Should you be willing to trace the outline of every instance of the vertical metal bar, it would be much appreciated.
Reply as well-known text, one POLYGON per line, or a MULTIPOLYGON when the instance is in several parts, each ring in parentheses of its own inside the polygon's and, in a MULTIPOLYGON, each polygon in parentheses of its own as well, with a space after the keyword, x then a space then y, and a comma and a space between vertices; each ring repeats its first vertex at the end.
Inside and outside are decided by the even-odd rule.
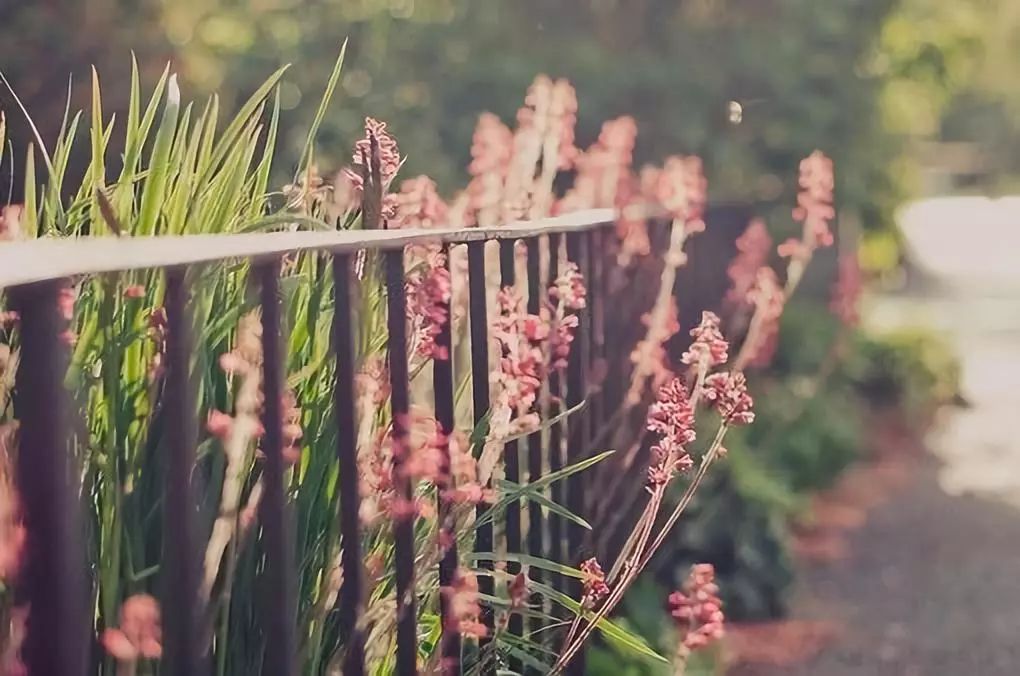
POLYGON ((17 463, 16 476, 27 528, 27 550, 22 572, 23 589, 30 613, 22 655, 29 674, 75 676, 84 674, 89 619, 85 612, 86 589, 84 580, 85 558, 81 549, 78 490, 69 461, 69 442, 68 411, 63 379, 67 361, 66 348, 58 337, 65 327, 58 313, 58 297, 62 284, 56 280, 11 289, 13 305, 21 315, 21 364, 16 377, 16 411, 20 424, 20 450, 17 463))
MULTIPOLYGON (((598 432, 600 424, 605 418, 605 395, 603 389, 606 371, 605 332, 605 286, 604 263, 604 240, 606 233, 601 226, 586 233, 588 248, 588 270, 583 271, 586 277, 588 310, 591 324, 590 386, 590 438, 593 439, 598 432)), ((588 449, 591 453, 601 449, 588 449)))
POLYGON ((198 600, 199 562, 195 517, 196 502, 192 490, 191 479, 197 441, 197 430, 190 367, 192 351, 191 326, 185 268, 178 267, 166 270, 166 286, 165 305, 168 323, 167 348, 168 368, 166 385, 167 445, 166 500, 163 511, 163 620, 166 660, 163 668, 170 674, 190 676, 204 672, 200 649, 198 600))
MULTIPOLYGON (((406 455, 409 436, 409 372, 407 350, 406 298, 404 288, 404 251, 400 249, 385 252, 385 268, 388 336, 387 345, 391 389, 392 443, 394 450, 394 465, 393 472, 398 499, 409 505, 413 498, 410 478, 402 472, 402 465, 406 455)), ((412 676, 417 673, 416 605, 414 578, 414 517, 409 514, 394 519, 395 574, 397 601, 397 654, 396 673, 400 676, 412 676)))
MULTIPOLYGON (((518 553, 522 552, 521 509, 519 501, 515 501, 506 507, 505 530, 507 553, 518 553)), ((499 241, 501 287, 513 287, 516 282, 516 264, 515 257, 516 241, 511 238, 499 241)), ((504 472, 507 480, 519 484, 521 480, 519 443, 516 439, 506 443, 504 450, 504 472)), ((508 632, 514 636, 523 636, 523 617, 518 613, 511 613, 508 622, 508 632)), ((520 572, 521 566, 514 562, 507 562, 507 574, 515 575, 520 572)), ((524 666, 518 659, 511 659, 509 664, 511 671, 520 672, 524 666)), ((512 417, 516 417, 516 412, 512 412, 512 417)))
MULTIPOLYGON (((436 346, 440 352, 445 352, 446 358, 433 358, 434 406, 437 420, 441 427, 445 440, 443 448, 444 464, 448 474, 451 468, 449 438, 453 434, 455 425, 453 364, 452 357, 452 319, 448 302, 446 308, 446 321, 441 325, 439 333, 436 337, 436 346)), ((439 587, 448 587, 452 584, 457 566, 457 548, 454 534, 450 527, 450 504, 440 493, 438 504, 438 516, 440 527, 440 547, 446 547, 439 564, 439 587)), ((443 661, 442 673, 452 676, 459 675, 461 670, 460 659, 461 642, 459 633, 445 630, 449 625, 449 598, 444 594, 440 595, 442 638, 441 653, 443 661)), ((444 245, 442 252, 446 269, 450 268, 450 245, 444 245)))
MULTIPOLYGON (((468 243, 470 334, 472 363, 471 367, 474 423, 477 428, 488 413, 490 405, 489 386, 489 355, 485 271, 485 241, 473 241, 468 243)), ((493 552, 493 529, 491 521, 476 527, 475 552, 493 552)), ((479 592, 492 596, 495 581, 485 571, 493 568, 493 561, 480 561, 478 566, 484 572, 479 577, 479 592)), ((490 606, 483 606, 482 620, 491 633, 494 626, 493 612, 490 606)), ((479 505, 475 514, 480 517, 489 509, 487 505, 479 505)))
MULTIPOLYGON (((561 562, 566 562, 565 522, 559 515, 550 514, 548 518, 549 532, 549 559, 561 562)), ((564 467, 562 426, 562 422, 553 422, 549 429, 549 468, 552 473, 564 467)), ((551 369, 549 377, 549 409, 548 414, 551 420, 559 415, 562 409, 562 382, 561 373, 555 369, 551 369)), ((549 262, 548 279, 552 282, 559 275, 559 256, 561 237, 558 233, 548 235, 549 262)), ((551 499, 558 504, 565 506, 566 493, 564 484, 561 480, 550 487, 551 499)), ((561 574, 553 573, 551 579, 555 588, 560 591, 564 591, 565 579, 561 574)))
POLYGON ((364 638, 357 621, 364 611, 362 595, 363 581, 363 566, 359 525, 360 496, 357 457, 357 428, 355 410, 355 352, 353 338, 351 295, 351 254, 339 254, 333 257, 334 309, 332 328, 336 365, 334 399, 334 412, 337 428, 337 454, 339 466, 339 479, 340 527, 342 542, 343 583, 340 592, 340 632, 345 648, 343 672, 346 676, 364 676, 364 638))
MULTIPOLYGON (((587 309, 581 311, 579 323, 569 356, 567 370, 567 406, 573 408, 583 403, 587 395, 587 377, 589 361, 590 337, 589 325, 591 313, 587 309)), ((568 424, 569 441, 567 453, 569 463, 574 464, 588 455, 590 443, 589 409, 585 408, 573 414, 568 424)), ((580 472, 567 478, 567 507, 573 513, 584 518, 587 512, 585 488, 588 472, 580 472)), ((576 263, 583 274, 588 268, 587 233, 572 232, 567 235, 567 247, 568 259, 576 263)), ((568 544, 573 563, 579 563, 586 530, 574 522, 568 526, 568 544)), ((568 666, 568 673, 584 675, 585 667, 583 648, 568 666)), ((581 589, 579 581, 572 580, 572 597, 580 598, 581 589)))
POLYGON ((283 456, 282 411, 284 358, 282 352, 279 283, 280 260, 275 260, 257 265, 256 271, 260 284, 262 318, 263 384, 265 399, 263 426, 265 431, 263 440, 265 493, 260 506, 260 517, 265 541, 267 596, 262 623, 266 638, 264 673, 285 676, 296 674, 295 630, 296 618, 293 565, 294 555, 289 526, 284 482, 285 464, 283 456))
MULTIPOLYGON (((541 307, 540 253, 539 240, 536 236, 526 239, 527 253, 527 263, 528 313, 539 314, 541 307)), ((539 557, 543 556, 543 529, 541 504, 531 500, 528 505, 528 525, 527 542, 529 555, 539 557)), ((544 436, 540 430, 528 435, 528 468, 529 482, 534 482, 542 476, 544 462, 542 441, 544 436)), ((547 416, 541 396, 535 406, 541 420, 546 420, 547 416)), ((529 573, 532 579, 541 582, 543 578, 541 570, 536 568, 529 573)), ((535 618, 534 627, 537 628, 541 626, 540 618, 535 618)))

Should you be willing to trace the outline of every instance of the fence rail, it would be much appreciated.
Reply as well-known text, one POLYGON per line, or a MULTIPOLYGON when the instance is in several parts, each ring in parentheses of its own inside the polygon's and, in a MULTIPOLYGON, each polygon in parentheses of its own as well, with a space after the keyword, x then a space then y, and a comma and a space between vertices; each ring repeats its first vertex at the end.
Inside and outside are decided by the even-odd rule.
MULTIPOLYGON (((604 410, 597 396, 586 404, 592 360, 604 356, 605 270, 602 242, 615 214, 597 209, 539 221, 486 229, 305 232, 141 238, 49 239, 0 245, 0 280, 21 319, 22 358, 15 385, 15 411, 21 426, 17 481, 29 531, 24 598, 31 609, 24 655, 30 674, 84 675, 91 645, 80 509, 67 447, 75 429, 63 380, 68 348, 57 339, 66 322, 57 311, 61 286, 67 277, 159 268, 165 269, 168 326, 167 373, 164 398, 167 413, 163 564, 162 583, 165 636, 164 674, 206 674, 198 602, 200 552, 191 481, 199 430, 189 368, 192 347, 186 272, 191 266, 231 259, 248 259, 259 291, 263 345, 265 492, 260 510, 269 591, 261 620, 267 637, 262 673, 283 676, 298 673, 294 548, 287 509, 281 402, 284 386, 279 279, 282 256, 299 252, 332 254, 335 302, 331 344, 336 363, 333 413, 337 428, 336 454, 340 469, 339 528, 342 536, 344 576, 337 607, 345 648, 344 675, 364 674, 365 638, 357 620, 364 608, 355 422, 355 361, 351 277, 356 252, 367 249, 383 251, 393 435, 396 444, 408 435, 409 385, 404 286, 404 247, 419 243, 468 244, 468 266, 468 283, 474 416, 477 424, 489 409, 489 326, 487 321, 485 240, 501 240, 500 273, 502 285, 515 284, 515 244, 524 241, 530 310, 537 311, 540 270, 539 243, 544 237, 554 252, 564 236, 568 258, 579 265, 589 284, 588 304, 580 319, 563 381, 553 369, 549 387, 554 403, 537 403, 545 417, 559 414, 559 400, 580 411, 565 421, 554 421, 548 434, 533 433, 506 446, 506 476, 512 482, 575 462, 591 452, 592 411, 604 410)), ((500 536, 504 549, 576 564, 584 536, 579 527, 530 504, 524 521, 519 501, 508 506, 500 536)), ((413 522, 394 523, 397 645, 396 672, 402 676, 417 673, 418 655, 415 599, 413 522)), ((434 407, 444 433, 454 431, 454 388, 452 359, 433 361, 434 407)), ((584 484, 577 474, 551 496, 581 515, 585 510, 584 484)), ((454 633, 443 633, 444 673, 459 673, 460 642, 454 633)), ((477 528, 476 552, 498 552, 492 522, 477 528)), ((440 584, 450 584, 458 557, 451 547, 439 563, 440 584)), ((527 630, 520 615, 511 617, 509 631, 520 636, 527 630)), ((437 339, 440 347, 452 344, 449 319, 437 339)), ((410 499, 412 486, 407 478, 398 480, 400 495, 410 499)), ((482 593, 492 594, 493 577, 482 575, 482 593)), ((556 276, 557 255, 551 255, 545 275, 556 276)), ((583 657, 570 667, 574 673, 583 673, 583 657)), ((568 581, 547 573, 562 590, 568 581)), ((448 506, 439 501, 440 519, 448 506)), ((441 614, 450 612, 443 600, 441 614)))

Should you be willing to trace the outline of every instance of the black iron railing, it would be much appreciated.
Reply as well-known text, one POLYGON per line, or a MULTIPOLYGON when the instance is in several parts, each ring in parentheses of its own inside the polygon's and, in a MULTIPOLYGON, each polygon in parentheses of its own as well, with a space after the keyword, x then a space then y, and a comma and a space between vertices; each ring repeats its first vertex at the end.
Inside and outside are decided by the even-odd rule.
MULTIPOLYGON (((491 229, 306 232, 146 238, 53 239, 0 245, 0 284, 20 316, 22 356, 16 382, 16 413, 21 425, 17 480, 29 533, 23 596, 31 611, 23 653, 30 674, 70 676, 85 673, 91 639, 79 497, 67 450, 73 427, 64 379, 68 347, 58 339, 65 322, 58 313, 58 296, 68 277, 158 268, 165 270, 168 332, 165 402, 167 416, 163 569, 164 674, 203 674, 198 597, 201 559, 191 480, 198 434, 195 400, 188 371, 192 346, 186 273, 190 267, 230 259, 248 259, 260 290, 265 400, 263 444, 265 492, 260 508, 268 585, 262 623, 267 637, 263 673, 282 676, 297 673, 294 548, 287 516, 281 401, 285 384, 279 287, 281 259, 298 251, 331 254, 335 297, 332 344, 336 359, 334 403, 344 578, 337 609, 345 644, 345 676, 364 674, 365 640, 357 620, 364 608, 356 445, 355 378, 351 274, 355 258, 364 250, 382 251, 387 295, 388 354, 394 443, 404 439, 410 402, 404 290, 404 249, 407 245, 439 242, 445 247, 467 244, 468 258, 468 283, 474 416, 477 424, 489 408, 489 330, 486 307, 486 241, 499 239, 501 284, 515 284, 515 245, 525 243, 529 311, 538 312, 540 277, 556 278, 558 256, 547 256, 547 270, 541 270, 540 239, 555 253, 564 237, 569 259, 578 264, 588 283, 588 303, 580 318, 564 379, 552 368, 548 384, 549 397, 536 404, 545 419, 557 417, 565 407, 580 409, 566 421, 554 421, 547 433, 535 432, 505 447, 506 479, 520 483, 525 469, 533 479, 547 467, 556 470, 591 453, 588 442, 606 404, 589 391, 589 373, 595 359, 605 359, 605 246, 613 212, 602 210, 491 229)), ((583 545, 583 529, 531 504, 524 522, 519 501, 508 506, 500 533, 506 549, 576 565, 583 545)), ((397 648, 396 671, 403 676, 417 672, 417 637, 414 583, 414 523, 407 519, 394 524, 397 648)), ((434 411, 444 433, 451 434, 454 424, 454 388, 452 359, 434 361, 434 411)), ((579 514, 585 513, 584 472, 553 486, 551 498, 579 514)), ((457 552, 450 548, 439 563, 440 585, 450 585, 457 563, 457 552)), ((476 551, 496 552, 492 522, 477 527, 476 551)), ((459 637, 445 634, 440 647, 455 674, 460 650, 459 637)), ((579 598, 573 582, 545 572, 552 583, 579 598)), ((519 636, 526 631, 522 616, 513 615, 508 629, 519 636)), ((436 340, 441 347, 451 347, 449 319, 436 340)), ((410 481, 398 478, 398 493, 410 499, 410 481)), ((481 576, 481 592, 492 594, 492 576, 481 576)), ((448 506, 439 501, 440 523, 448 506)))

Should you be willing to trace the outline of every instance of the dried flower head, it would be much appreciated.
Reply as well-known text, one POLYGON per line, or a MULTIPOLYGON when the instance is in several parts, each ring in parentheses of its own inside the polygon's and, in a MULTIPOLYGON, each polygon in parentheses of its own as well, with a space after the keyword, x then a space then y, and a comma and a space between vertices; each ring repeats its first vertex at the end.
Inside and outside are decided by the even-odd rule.
POLYGON ((610 590, 606 582, 605 574, 598 562, 595 558, 589 558, 580 564, 579 568, 582 574, 582 605, 590 607, 609 594, 610 590))
POLYGON ((372 149, 373 139, 378 147, 379 172, 382 185, 384 189, 390 184, 400 168, 402 161, 396 140, 388 130, 386 123, 367 116, 364 125, 365 133, 364 138, 356 142, 352 156, 353 167, 345 170, 346 176, 359 191, 363 188, 363 182, 364 160, 374 161, 372 149))

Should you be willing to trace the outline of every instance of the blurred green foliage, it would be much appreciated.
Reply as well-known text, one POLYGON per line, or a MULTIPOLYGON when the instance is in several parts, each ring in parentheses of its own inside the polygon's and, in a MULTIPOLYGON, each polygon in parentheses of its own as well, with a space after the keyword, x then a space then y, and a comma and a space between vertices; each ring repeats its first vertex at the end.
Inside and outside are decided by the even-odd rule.
POLYGON ((114 91, 129 49, 137 50, 144 74, 151 76, 170 58, 189 92, 219 92, 228 110, 282 62, 296 63, 281 87, 281 107, 298 113, 285 115, 280 137, 285 158, 295 162, 338 43, 349 36, 351 49, 338 100, 322 129, 323 164, 332 169, 344 161, 366 113, 389 121, 409 158, 405 174, 430 173, 447 191, 463 184, 470 136, 478 113, 487 109, 512 118, 528 83, 538 71, 571 78, 577 87, 581 104, 579 138, 589 142, 605 118, 632 113, 640 124, 638 160, 654 160, 673 152, 696 153, 705 158, 713 199, 788 205, 797 159, 820 147, 836 159, 841 207, 859 211, 866 228, 886 227, 910 180, 909 140, 938 130, 941 111, 970 71, 986 6, 1005 0, 842 0, 519 0, 510 1, 428 0, 50 0, 30 3, 4 1, 5 32, 19 39, 0 40, 0 64, 43 128, 56 130, 63 112, 67 71, 85 83, 89 64, 97 62, 111 87, 111 100, 124 100, 114 91))

